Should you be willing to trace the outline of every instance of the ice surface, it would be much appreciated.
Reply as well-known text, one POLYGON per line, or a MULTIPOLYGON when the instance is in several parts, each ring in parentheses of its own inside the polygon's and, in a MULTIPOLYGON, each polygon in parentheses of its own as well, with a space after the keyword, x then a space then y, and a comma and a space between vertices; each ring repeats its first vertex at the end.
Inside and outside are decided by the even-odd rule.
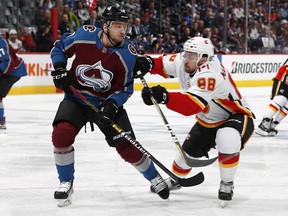
MULTIPOLYGON (((150 184, 129 164, 123 161, 114 150, 107 145, 98 129, 92 133, 87 125, 87 133, 81 130, 75 142, 76 166, 76 175, 72 205, 62 208, 57 207, 53 195, 54 191, 59 185, 54 165, 53 152, 51 141, 52 121, 59 102, 63 99, 63 94, 51 95, 9 95, 4 100, 7 125, 7 136, 0 136, 0 216, 76 216, 115 215, 119 216, 162 215, 232 216, 288 216, 288 210, 288 159, 287 155, 288 147, 287 119, 283 120, 278 127, 279 132, 277 136, 265 138, 254 134, 241 154, 239 168, 236 176, 233 201, 222 209, 217 198, 217 194, 220 180, 217 162, 207 167, 193 169, 191 175, 203 171, 206 179, 202 185, 171 192, 169 200, 163 200, 149 191, 150 184)), ((144 105, 141 99, 140 92, 135 92, 126 105, 137 139, 149 152, 170 169, 176 149, 168 131, 154 107, 144 105)), ((267 87, 239 88, 250 103, 256 115, 255 126, 258 126, 267 107, 271 88, 267 87)), ((166 109, 166 107, 161 105, 163 112, 181 143, 195 121, 194 117, 185 117, 166 109)), ((212 151, 210 156, 216 156, 216 151, 212 151)), ((163 176, 168 176, 158 168, 163 176)))

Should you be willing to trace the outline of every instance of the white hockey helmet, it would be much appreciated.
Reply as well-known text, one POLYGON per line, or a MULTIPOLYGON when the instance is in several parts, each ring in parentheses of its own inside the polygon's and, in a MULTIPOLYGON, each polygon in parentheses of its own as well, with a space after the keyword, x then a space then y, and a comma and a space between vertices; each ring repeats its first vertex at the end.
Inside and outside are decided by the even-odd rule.
POLYGON ((197 54, 198 61, 201 57, 208 57, 208 61, 212 61, 211 60, 214 55, 214 47, 210 39, 201 37, 194 37, 190 39, 189 39, 185 42, 183 47, 184 51, 188 52, 192 52, 197 54))

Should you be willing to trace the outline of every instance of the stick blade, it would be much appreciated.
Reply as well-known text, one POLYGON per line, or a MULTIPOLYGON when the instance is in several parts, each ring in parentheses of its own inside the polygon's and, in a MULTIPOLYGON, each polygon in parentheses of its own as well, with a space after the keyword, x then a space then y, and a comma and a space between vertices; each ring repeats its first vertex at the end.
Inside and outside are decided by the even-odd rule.
POLYGON ((218 156, 215 157, 210 159, 204 160, 189 158, 187 158, 186 163, 188 166, 193 167, 202 167, 207 166, 215 162, 218 158, 218 156))
POLYGON ((183 179, 184 178, 173 179, 176 181, 182 186, 185 187, 195 186, 200 184, 204 181, 205 177, 204 179, 204 174, 201 172, 199 172, 199 173, 194 176, 193 176, 189 178, 183 179))

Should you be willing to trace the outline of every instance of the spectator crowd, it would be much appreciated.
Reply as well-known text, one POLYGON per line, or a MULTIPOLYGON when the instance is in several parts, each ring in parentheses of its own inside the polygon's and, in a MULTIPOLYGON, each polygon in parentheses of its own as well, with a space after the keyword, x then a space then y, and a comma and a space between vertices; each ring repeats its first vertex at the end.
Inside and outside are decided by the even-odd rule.
POLYGON ((140 53, 176 53, 181 50, 185 41, 192 37, 200 35, 211 39, 215 47, 215 52, 228 53, 265 53, 269 52, 274 53, 288 53, 288 4, 287 0, 276 0, 272 1, 270 6, 268 0, 255 0, 249 1, 248 10, 248 26, 245 22, 245 0, 235 0, 227 1, 227 22, 224 23, 224 0, 203 0, 195 1, 195 6, 191 5, 191 0, 166 1, 161 4, 155 0, 137 0, 119 1, 97 0, 97 4, 95 8, 91 8, 91 1, 87 0, 39 0, 36 10, 35 23, 37 31, 33 35, 34 47, 25 47, 25 42, 21 51, 27 51, 48 52, 51 48, 54 41, 51 32, 51 15, 50 8, 58 7, 59 17, 58 33, 59 37, 66 32, 73 32, 82 25, 93 25, 101 28, 101 17, 105 7, 112 4, 124 8, 131 16, 131 26, 128 36, 140 53), (226 43, 224 43, 224 36, 226 36, 226 43), (245 37, 247 31, 247 41, 245 37))

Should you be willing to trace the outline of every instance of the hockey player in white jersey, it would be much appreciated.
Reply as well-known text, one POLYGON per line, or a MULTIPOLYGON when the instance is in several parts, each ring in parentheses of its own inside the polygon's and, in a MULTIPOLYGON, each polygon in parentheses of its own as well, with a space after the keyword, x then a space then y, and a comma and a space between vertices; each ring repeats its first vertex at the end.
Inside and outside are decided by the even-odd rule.
MULTIPOLYGON (((212 43, 209 39, 200 37, 195 37, 184 42, 184 52, 176 54, 163 56, 154 59, 155 64, 150 73, 161 75, 166 78, 173 77, 178 77, 182 92, 169 92, 163 87, 159 85, 149 88, 145 87, 142 91, 142 98, 145 104, 149 105, 153 104, 150 98, 151 94, 159 104, 166 104, 167 108, 186 116, 196 114, 196 122, 188 134, 182 145, 182 149, 186 153, 188 157, 199 158, 204 156, 209 157, 208 153, 211 148, 217 147, 221 181, 218 193, 218 197, 223 205, 232 200, 234 183, 234 177, 236 173, 240 156, 240 150, 242 150, 254 131, 253 114, 247 103, 242 97, 229 73, 221 64, 216 56, 214 56, 214 48, 212 43)), ((180 177, 185 177, 191 171, 192 167, 187 166, 180 153, 175 159, 172 166, 172 171, 180 177)), ((179 186, 170 179, 165 180, 171 188, 179 186)))
POLYGON ((273 79, 273 84, 270 99, 271 100, 269 104, 261 122, 255 132, 261 136, 270 137, 277 135, 278 131, 277 132, 276 126, 287 116, 288 112, 288 58, 283 65, 279 68, 276 75, 273 79))

